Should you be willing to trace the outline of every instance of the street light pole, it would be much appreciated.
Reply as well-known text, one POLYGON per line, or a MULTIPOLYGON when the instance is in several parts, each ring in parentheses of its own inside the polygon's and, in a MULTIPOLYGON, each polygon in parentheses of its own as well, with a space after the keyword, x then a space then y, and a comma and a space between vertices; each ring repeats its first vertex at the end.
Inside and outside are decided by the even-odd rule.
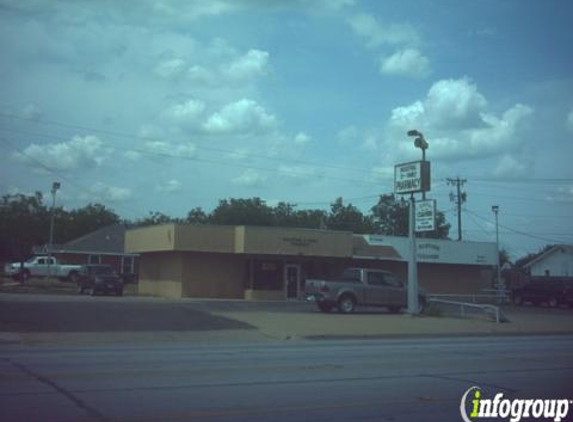
POLYGON ((499 224, 498 220, 499 206, 495 205, 491 207, 495 216, 496 232, 496 251, 497 255, 496 260, 496 286, 497 290, 498 302, 500 302, 503 295, 504 286, 502 285, 500 273, 500 259, 499 236, 499 224))
POLYGON ((52 203, 50 223, 50 228, 48 250, 48 275, 51 275, 51 262, 53 246, 54 229, 55 219, 56 192, 60 188, 61 184, 58 182, 53 182, 51 191, 52 197, 52 203))

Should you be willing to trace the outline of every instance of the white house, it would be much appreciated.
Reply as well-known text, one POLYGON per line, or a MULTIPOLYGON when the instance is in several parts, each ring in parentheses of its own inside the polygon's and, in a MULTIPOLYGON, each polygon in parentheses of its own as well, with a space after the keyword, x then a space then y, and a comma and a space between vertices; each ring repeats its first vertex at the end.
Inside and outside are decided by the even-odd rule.
POLYGON ((529 269, 531 276, 544 276, 567 277, 573 277, 573 245, 557 245, 540 255, 528 263, 523 267, 529 269))

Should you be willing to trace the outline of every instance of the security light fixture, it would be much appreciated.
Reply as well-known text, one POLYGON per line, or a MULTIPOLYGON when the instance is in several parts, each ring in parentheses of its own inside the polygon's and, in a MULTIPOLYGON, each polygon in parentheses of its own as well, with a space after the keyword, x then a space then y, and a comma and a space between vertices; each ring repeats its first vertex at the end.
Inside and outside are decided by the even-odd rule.
POLYGON ((411 137, 416 137, 415 141, 414 142, 415 147, 419 148, 420 149, 424 152, 429 146, 422 133, 416 130, 411 130, 407 132, 407 135, 411 137))

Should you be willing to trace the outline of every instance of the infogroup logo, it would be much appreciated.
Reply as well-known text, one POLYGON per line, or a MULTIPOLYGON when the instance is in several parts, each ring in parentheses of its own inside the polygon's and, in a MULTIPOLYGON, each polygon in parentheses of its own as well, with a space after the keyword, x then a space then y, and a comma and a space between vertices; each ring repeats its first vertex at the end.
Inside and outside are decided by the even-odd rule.
POLYGON ((476 386, 471 386, 463 395, 460 404, 460 413, 464 422, 475 422, 482 418, 498 418, 508 420, 511 422, 518 422, 525 418, 526 420, 537 419, 544 419, 559 422, 565 418, 573 401, 568 399, 509 399, 505 398, 503 393, 496 393, 493 398, 483 398, 481 389, 476 386))

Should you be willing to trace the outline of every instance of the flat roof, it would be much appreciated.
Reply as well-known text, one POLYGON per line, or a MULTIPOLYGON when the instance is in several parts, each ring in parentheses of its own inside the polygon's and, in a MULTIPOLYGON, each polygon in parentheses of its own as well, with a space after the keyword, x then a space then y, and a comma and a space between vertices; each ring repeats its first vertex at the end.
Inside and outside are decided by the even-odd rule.
MULTIPOLYGON (((177 224, 173 223, 127 230, 125 237, 125 251, 131 253, 145 253, 177 251, 283 256, 304 256, 369 259, 399 261, 407 261, 409 253, 409 239, 405 237, 374 235, 356 235, 348 231, 325 230, 294 228, 247 226, 200 225, 177 224)), ((419 262, 429 263, 475 265, 495 265, 497 254, 496 244, 492 242, 456 242, 448 240, 417 238, 417 258, 419 262)))

